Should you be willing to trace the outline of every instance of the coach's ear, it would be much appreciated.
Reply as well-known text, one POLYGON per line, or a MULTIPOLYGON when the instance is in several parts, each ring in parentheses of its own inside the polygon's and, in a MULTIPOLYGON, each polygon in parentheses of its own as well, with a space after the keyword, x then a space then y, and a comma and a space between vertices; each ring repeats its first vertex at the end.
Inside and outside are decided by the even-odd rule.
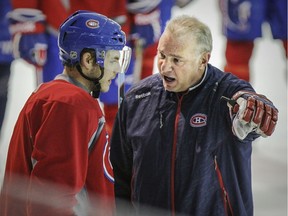
POLYGON ((209 53, 211 52, 207 52, 203 54, 202 55, 200 59, 200 63, 199 68, 201 69, 205 69, 205 68, 208 63, 210 59, 211 54, 209 53))
POLYGON ((209 62, 211 54, 210 52, 207 52, 203 54, 202 57, 202 62, 203 64, 207 64, 209 62))

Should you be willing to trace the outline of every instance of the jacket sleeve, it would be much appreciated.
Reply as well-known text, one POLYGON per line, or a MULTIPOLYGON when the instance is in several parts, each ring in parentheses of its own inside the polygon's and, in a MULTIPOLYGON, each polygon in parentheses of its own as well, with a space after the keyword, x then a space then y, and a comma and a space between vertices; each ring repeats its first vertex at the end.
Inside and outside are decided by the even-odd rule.
POLYGON ((133 175, 132 170, 132 148, 126 138, 125 132, 126 128, 126 124, 125 119, 126 114, 124 112, 123 106, 127 103, 124 99, 120 108, 117 114, 113 130, 111 141, 111 161, 113 168, 115 182, 114 188, 116 200, 116 208, 118 213, 125 215, 124 212, 130 211, 132 210, 131 197, 132 191, 131 193, 132 175, 133 175))

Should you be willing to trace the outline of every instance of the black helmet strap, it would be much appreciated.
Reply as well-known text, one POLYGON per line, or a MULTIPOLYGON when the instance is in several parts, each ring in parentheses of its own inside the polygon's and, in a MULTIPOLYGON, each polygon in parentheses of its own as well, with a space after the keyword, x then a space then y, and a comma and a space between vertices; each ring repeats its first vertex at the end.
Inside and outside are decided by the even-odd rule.
POLYGON ((104 75, 104 68, 103 68, 99 66, 100 68, 101 73, 99 77, 97 78, 93 78, 86 76, 83 72, 81 67, 79 63, 75 65, 77 66, 76 67, 81 76, 86 79, 93 82, 95 86, 95 91, 94 89, 91 93, 91 96, 94 98, 98 98, 100 94, 101 86, 99 82, 103 77, 104 75))

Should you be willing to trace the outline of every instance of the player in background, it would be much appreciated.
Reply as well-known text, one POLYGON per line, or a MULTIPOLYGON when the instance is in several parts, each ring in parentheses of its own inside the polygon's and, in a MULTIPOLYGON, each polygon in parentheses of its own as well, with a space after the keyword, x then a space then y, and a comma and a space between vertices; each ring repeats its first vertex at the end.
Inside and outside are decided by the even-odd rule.
POLYGON ((274 40, 278 39, 282 41, 283 47, 287 59, 287 0, 261 0, 263 1, 255 0, 220 0, 220 9, 222 14, 223 32, 227 39, 225 52, 226 62, 224 69, 224 71, 231 72, 240 78, 250 82, 250 68, 249 64, 253 51, 255 39, 262 37, 262 24, 265 22, 269 24, 274 40))
POLYGON ((119 24, 103 15, 97 13, 85 11, 78 11, 72 15, 60 26, 58 40, 60 52, 58 54, 64 66, 62 74, 57 75, 53 81, 43 83, 31 94, 20 113, 14 128, 9 147, 3 184, 0 200, 0 216, 33 215, 62 215, 111 215, 114 209, 114 178, 109 156, 110 145, 105 127, 105 119, 98 100, 99 93, 109 91, 111 80, 116 77, 117 73, 126 71, 131 55, 131 49, 126 46, 126 37, 119 24))
POLYGON ((67 4, 69 11, 72 12, 76 10, 88 10, 95 11, 95 12, 103 14, 113 20, 120 24, 122 29, 128 37, 128 35, 130 28, 129 19, 126 7, 126 0, 120 0, 116 1, 110 0, 103 1, 87 0, 69 0, 69 4, 67 4))
POLYGON ((57 39, 58 29, 61 23, 71 14, 67 9, 67 1, 63 0, 62 1, 56 0, 43 1, 39 0, 11 0, 12 8, 14 9, 11 16, 13 40, 15 49, 20 53, 14 57, 21 57, 29 63, 35 66, 36 69, 37 83, 46 82, 54 79, 56 75, 57 75, 63 71, 63 66, 58 56, 59 50, 57 43, 57 39), (34 54, 36 50, 38 54, 34 54))
POLYGON ((8 92, 9 79, 11 71, 11 64, 13 60, 12 51, 12 45, 11 36, 9 32, 9 22, 6 16, 9 11, 10 13, 11 7, 11 5, 9 0, 2 0, 0 3, 0 27, 1 31, 0 38, 0 136, 1 134, 1 130, 5 115, 8 92))

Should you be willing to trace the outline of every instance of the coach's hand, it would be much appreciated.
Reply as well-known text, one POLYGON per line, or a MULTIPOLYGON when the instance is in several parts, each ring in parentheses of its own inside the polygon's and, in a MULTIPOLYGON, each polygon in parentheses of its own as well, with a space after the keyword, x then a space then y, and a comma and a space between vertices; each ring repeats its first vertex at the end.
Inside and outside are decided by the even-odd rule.
POLYGON ((243 140, 250 132, 254 131, 259 134, 263 137, 271 136, 275 129, 277 123, 278 117, 278 111, 271 101, 264 96, 265 95, 260 95, 253 92, 245 91, 239 91, 231 98, 230 102, 227 103, 230 110, 230 115, 233 121, 232 128, 233 133, 240 139, 243 140))

